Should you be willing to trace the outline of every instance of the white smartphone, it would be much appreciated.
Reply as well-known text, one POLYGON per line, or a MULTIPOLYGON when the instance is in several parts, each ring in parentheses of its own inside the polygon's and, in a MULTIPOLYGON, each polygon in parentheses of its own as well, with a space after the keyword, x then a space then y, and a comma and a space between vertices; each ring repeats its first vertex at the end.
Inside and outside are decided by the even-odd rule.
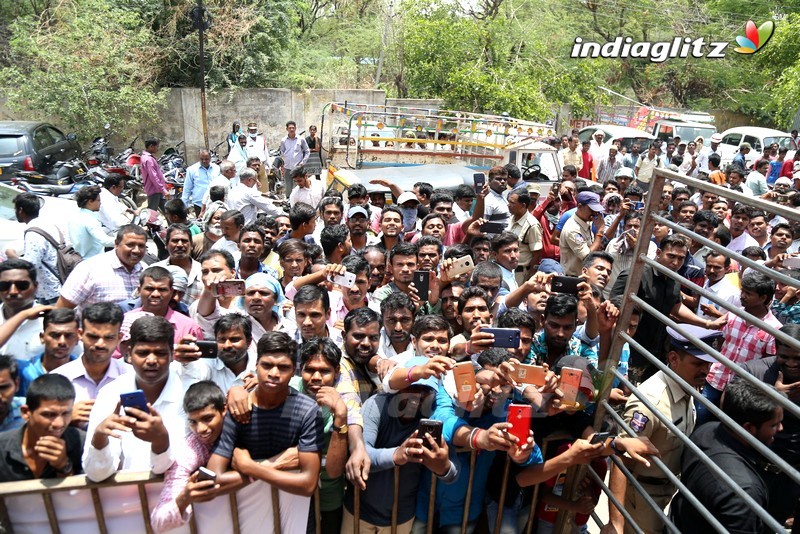
POLYGON ((791 256, 784 259, 783 264, 784 268, 795 269, 800 269, 800 256, 791 256))
POLYGON ((341 287, 348 288, 352 288, 355 284, 356 279, 356 275, 350 272, 346 272, 342 275, 334 275, 331 281, 341 287))
POLYGON ((454 277, 459 276, 463 274, 472 272, 474 269, 474 262, 470 256, 465 256, 460 258, 455 259, 448 273, 449 277, 454 277))

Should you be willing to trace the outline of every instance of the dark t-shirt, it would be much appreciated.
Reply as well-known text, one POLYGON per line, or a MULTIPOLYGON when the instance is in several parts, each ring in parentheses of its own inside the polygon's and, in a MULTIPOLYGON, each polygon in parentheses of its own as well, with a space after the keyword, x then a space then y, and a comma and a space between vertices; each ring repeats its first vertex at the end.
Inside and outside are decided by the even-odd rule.
MULTIPOLYGON (((26 424, 19 428, 0 433, 0 482, 6 482, 26 480, 31 480, 35 478, 24 458, 22 451, 22 438, 26 424)), ((83 473, 81 461, 85 436, 85 431, 70 426, 65 431, 61 438, 65 441, 68 457, 73 467, 74 474, 83 473)), ((44 469, 40 478, 57 478, 55 468, 48 464, 44 469)))
POLYGON ((321 452, 324 447, 324 434, 321 410, 313 400, 289 387, 289 395, 283 405, 273 409, 265 410, 254 406, 250 424, 239 424, 227 413, 221 435, 212 452, 226 458, 232 458, 234 449, 238 447, 246 449, 254 460, 268 459, 292 447, 298 447, 299 452, 321 452))

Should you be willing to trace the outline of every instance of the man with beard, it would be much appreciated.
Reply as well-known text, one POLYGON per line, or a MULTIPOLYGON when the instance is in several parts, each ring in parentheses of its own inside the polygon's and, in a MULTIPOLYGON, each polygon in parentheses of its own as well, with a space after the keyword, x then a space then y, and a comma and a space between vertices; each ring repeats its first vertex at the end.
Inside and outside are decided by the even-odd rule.
MULTIPOLYGON (((184 336, 190 335, 199 338, 203 338, 203 330, 195 321, 176 311, 170 306, 174 292, 172 275, 165 267, 153 266, 143 270, 140 279, 140 288, 141 306, 126 313, 121 328, 123 342, 127 341, 132 323, 141 316, 152 315, 163 317, 173 326, 175 335, 175 343, 180 343, 184 336)), ((127 356, 127 345, 123 343, 119 347, 119 351, 123 356, 127 356)))
POLYGON ((274 250, 274 246, 279 234, 278 224, 275 218, 268 216, 259 216, 256 221, 255 225, 259 227, 264 233, 264 249, 260 257, 261 262, 264 267, 273 271, 278 276, 274 276, 279 280, 282 276, 282 269, 280 265, 280 258, 276 250, 274 250))
POLYGON ((492 255, 494 263, 500 267, 503 281, 509 290, 517 289, 518 286, 515 275, 519 265, 519 257, 520 249, 518 236, 512 232, 505 231, 500 234, 496 235, 492 241, 492 255))
POLYGON ((448 247, 464 241, 466 229, 476 220, 483 217, 486 193, 479 192, 473 213, 467 217, 464 221, 458 221, 454 222, 454 212, 453 208, 454 202, 453 196, 448 193, 440 192, 436 192, 430 198, 430 208, 432 213, 442 216, 446 226, 445 233, 442 239, 444 245, 448 247))
MULTIPOLYGON (((744 369, 756 378, 787 395, 788 399, 796 404, 800 401, 800 353, 799 349, 776 338, 776 356, 754 360, 745 364, 744 369)), ((783 472, 777 469, 766 469, 761 472, 769 490, 769 513, 783 524, 792 515, 795 505, 800 497, 800 487, 783 472)), ((791 465, 797 465, 800 461, 800 420, 787 409, 784 413, 783 428, 775 436, 775 440, 771 448, 779 456, 791 465)), ((795 340, 800 339, 800 324, 786 324, 779 330, 795 340)))
POLYGON ((295 317, 294 321, 287 318, 279 329, 288 333, 299 344, 314 337, 327 337, 333 339, 337 346, 342 346, 342 330, 328 326, 328 321, 331 315, 330 300, 328 292, 324 289, 315 285, 305 285, 299 289, 293 298, 295 317))
POLYGON ((409 285, 413 282, 414 273, 418 268, 418 261, 417 259, 418 249, 417 245, 409 243, 398 243, 389 251, 387 269, 388 273, 392 276, 392 281, 388 284, 378 289, 374 294, 374 301, 381 302, 391 294, 395 292, 402 292, 410 296, 412 292, 409 285))
POLYGON ((166 238, 166 246, 170 256, 165 260, 153 264, 153 266, 160 266, 166 268, 170 266, 179 267, 185 271, 187 276, 187 289, 181 302, 189 306, 198 299, 203 289, 200 263, 191 257, 192 236, 188 226, 180 224, 173 224, 167 229, 166 238))
MULTIPOLYGON (((705 275, 706 279, 703 288, 735 307, 740 307, 740 290, 725 276, 731 264, 730 258, 718 251, 709 251, 705 257, 705 275)), ((716 304, 704 297, 697 296, 685 303, 691 308, 695 309, 695 313, 700 317, 713 320, 717 318, 720 312, 716 304)))
POLYGON ((323 224, 316 224, 313 236, 315 242, 320 243, 320 234, 323 228, 342 224, 343 220, 344 206, 341 198, 332 196, 325 196, 321 200, 317 209, 319 220, 323 224))
POLYGON ((222 214, 227 211, 225 204, 218 201, 209 203, 202 217, 202 223, 205 230, 201 233, 192 236, 192 249, 191 254, 193 259, 198 259, 204 253, 211 249, 217 241, 221 239, 223 234, 221 224, 222 214))
POLYGON ((400 241, 403 228, 403 215, 401 210, 394 206, 389 206, 384 208, 381 214, 380 223, 381 235, 380 233, 378 246, 386 252, 390 251, 400 241))
POLYGON ((536 334, 532 342, 531 353, 520 363, 540 365, 547 363, 551 369, 555 368, 561 358, 568 356, 579 356, 588 360, 596 360, 597 356, 594 350, 575 335, 578 325, 578 301, 574 296, 566 294, 555 294, 549 297, 543 314, 542 331, 536 334))
POLYGON ((217 358, 202 358, 193 336, 184 338, 175 348, 175 359, 183 364, 179 370, 184 387, 202 380, 211 380, 225 393, 234 385, 243 385, 247 374, 255 371, 255 350, 249 354, 249 349, 253 340, 253 331, 251 319, 239 313, 230 313, 219 318, 214 325, 214 331, 217 347, 217 358))
POLYGON ((746 247, 754 246, 761 247, 758 243, 747 231, 750 224, 752 211, 749 206, 742 204, 737 204, 733 209, 731 215, 729 228, 731 236, 731 240, 727 249, 740 254, 746 247))
POLYGON ((118 305, 111 303, 96 303, 85 308, 82 315, 82 324, 78 331, 78 335, 83 344, 84 351, 80 358, 67 363, 53 372, 65 376, 71 381, 76 393, 71 424, 85 429, 96 398, 101 389, 112 382, 121 375, 131 371, 131 367, 121 359, 111 358, 120 340, 120 329, 123 319, 123 313, 118 305))
POLYGON ((769 241, 767 215, 763 211, 757 210, 752 210, 751 215, 750 222, 748 226, 747 233, 757 242, 759 247, 765 249, 769 241))
MULTIPOLYGON (((710 210, 700 210, 693 215, 693 231, 702 237, 708 239, 712 239, 712 234, 719 224, 720 220, 714 212, 710 210)), ((704 246, 702 243, 691 240, 688 253, 692 256, 693 262, 701 266, 703 265, 703 259, 699 253, 704 246)))
POLYGON ((465 289, 465 285, 461 282, 454 281, 446 287, 442 289, 440 301, 442 306, 442 314, 449 323, 454 335, 462 334, 463 328, 458 321, 458 299, 465 289))
POLYGON ((793 233, 791 225, 784 223, 779 223, 772 227, 771 226, 770 242, 765 248, 768 259, 773 259, 782 254, 787 254, 793 238, 793 233))
POLYGON ((450 356, 459 361, 469 359, 471 355, 476 355, 492 346, 494 340, 493 335, 481 332, 479 328, 491 326, 492 320, 489 297, 485 291, 478 287, 469 287, 463 291, 458 300, 457 320, 463 329, 462 333, 452 338, 450 342, 450 356))
POLYGON ((340 365, 340 371, 352 384, 362 403, 375 393, 379 384, 378 376, 370 368, 370 364, 376 364, 372 359, 377 357, 381 336, 381 330, 382 324, 380 316, 372 309, 362 307, 351 311, 344 319, 344 353, 340 365))
MULTIPOLYGON (((690 435, 695 427, 695 415, 694 400, 673 378, 662 371, 659 371, 639 386, 639 390, 646 399, 679 428, 684 435, 690 435)), ((681 455, 685 445, 637 396, 631 396, 625 406, 623 418, 639 437, 647 437, 661 453, 660 457, 673 474, 679 475, 681 455)), ((716 360, 672 328, 667 328, 671 347, 667 359, 670 369, 682 379, 695 388, 702 387, 711 364, 716 360)), ((629 483, 620 469, 614 465, 611 472, 610 487, 618 500, 625 503, 625 508, 644 532, 660 532, 664 526, 661 517, 629 483)), ((674 495, 676 488, 659 467, 630 462, 625 462, 637 481, 644 486, 647 492, 663 510, 674 495)), ((721 333, 696 327, 685 327, 688 332, 712 347, 721 341, 721 333)), ((616 507, 610 504, 609 515, 617 533, 630 532, 630 528, 624 528, 624 519, 616 507)))
POLYGON ((433 236, 423 236, 417 243, 418 250, 417 255, 417 270, 428 271, 435 273, 437 272, 444 248, 440 240, 433 236))
POLYGON ((416 310, 413 302, 409 296, 401 292, 397 292, 389 295, 380 305, 383 327, 381 331, 381 336, 379 353, 386 358, 392 358, 413 350, 411 346, 411 331, 414 323, 416 310))
POLYGON ((386 254, 378 245, 366 247, 360 255, 366 260, 369 265, 369 292, 371 297, 378 288, 383 284, 386 271, 386 254))
POLYGON ((353 206, 348 210, 347 227, 350 233, 351 245, 350 254, 359 254, 369 245, 377 244, 378 240, 372 235, 367 233, 370 218, 367 210, 361 206, 353 206))

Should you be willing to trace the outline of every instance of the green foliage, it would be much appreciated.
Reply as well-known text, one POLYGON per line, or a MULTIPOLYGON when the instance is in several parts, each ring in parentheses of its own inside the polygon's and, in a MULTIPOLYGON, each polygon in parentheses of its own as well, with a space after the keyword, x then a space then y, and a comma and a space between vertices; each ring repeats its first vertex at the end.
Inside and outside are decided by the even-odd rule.
POLYGON ((63 0, 47 19, 29 15, 18 18, 11 26, 10 53, 11 66, 0 70, 0 86, 5 87, 9 105, 19 110, 26 110, 30 118, 56 117, 69 129, 76 132, 85 141, 101 131, 103 124, 145 123, 156 116, 157 109, 164 100, 164 94, 155 87, 160 53, 153 45, 152 36, 135 13, 113 7, 105 0, 63 0))

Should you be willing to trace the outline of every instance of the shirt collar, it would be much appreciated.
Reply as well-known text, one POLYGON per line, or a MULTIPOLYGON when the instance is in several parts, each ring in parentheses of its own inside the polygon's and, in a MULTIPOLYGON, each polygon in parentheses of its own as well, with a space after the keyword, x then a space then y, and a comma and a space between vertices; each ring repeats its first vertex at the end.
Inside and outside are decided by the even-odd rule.
POLYGON ((665 373, 664 373, 664 381, 670 392, 673 402, 677 402, 681 400, 685 397, 689 396, 678 383, 665 373))

